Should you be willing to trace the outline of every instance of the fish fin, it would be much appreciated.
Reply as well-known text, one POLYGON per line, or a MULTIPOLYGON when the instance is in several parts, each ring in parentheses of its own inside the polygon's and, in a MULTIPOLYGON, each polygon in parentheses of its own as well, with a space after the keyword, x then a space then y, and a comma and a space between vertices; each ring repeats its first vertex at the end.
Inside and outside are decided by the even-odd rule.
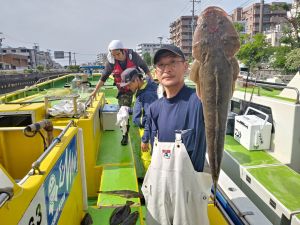
POLYGON ((194 60, 191 68, 190 74, 190 78, 196 85, 196 92, 199 99, 201 99, 200 84, 199 80, 199 76, 200 64, 198 60, 194 60))
POLYGON ((192 64, 189 76, 192 81, 197 84, 199 80, 199 74, 200 64, 198 60, 194 60, 192 64))
POLYGON ((237 59, 234 57, 233 56, 230 60, 230 61, 232 68, 233 75, 232 88, 232 94, 233 94, 235 87, 235 81, 236 81, 239 74, 239 65, 237 59))

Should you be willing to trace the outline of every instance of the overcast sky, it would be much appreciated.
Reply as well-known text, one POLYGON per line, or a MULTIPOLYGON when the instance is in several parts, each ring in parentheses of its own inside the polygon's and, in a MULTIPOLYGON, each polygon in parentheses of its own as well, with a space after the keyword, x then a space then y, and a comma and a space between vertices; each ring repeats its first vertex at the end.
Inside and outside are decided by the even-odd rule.
MULTIPOLYGON (((32 48, 33 43, 38 43, 40 49, 46 51, 48 48, 51 52, 59 50, 75 52, 77 60, 81 63, 89 61, 95 61, 97 52, 107 52, 107 46, 112 39, 121 39, 126 47, 135 49, 137 44, 149 42, 152 43, 159 42, 157 37, 162 36, 164 42, 168 42, 170 23, 174 21, 181 16, 186 15, 191 15, 192 3, 190 0, 0 0, 0 32, 0 36, 5 38, 2 43, 4 47, 8 46, 15 47, 25 47, 32 48)), ((203 0, 195 4, 195 9, 197 15, 209 5, 216 5, 221 7, 230 14, 237 7, 243 7, 256 2, 261 2, 258 0, 203 0)), ((64 65, 67 61, 58 61, 64 65)), ((282 0, 284 1, 291 2, 291 0, 282 0)))

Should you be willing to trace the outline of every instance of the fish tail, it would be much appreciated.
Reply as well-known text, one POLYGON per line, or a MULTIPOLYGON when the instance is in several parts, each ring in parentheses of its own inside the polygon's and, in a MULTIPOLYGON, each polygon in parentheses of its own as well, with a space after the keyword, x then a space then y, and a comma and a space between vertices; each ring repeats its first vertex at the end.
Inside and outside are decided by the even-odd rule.
POLYGON ((213 183, 214 189, 214 207, 216 207, 217 201, 217 196, 216 198, 217 194, 217 181, 214 181, 214 185, 213 183))

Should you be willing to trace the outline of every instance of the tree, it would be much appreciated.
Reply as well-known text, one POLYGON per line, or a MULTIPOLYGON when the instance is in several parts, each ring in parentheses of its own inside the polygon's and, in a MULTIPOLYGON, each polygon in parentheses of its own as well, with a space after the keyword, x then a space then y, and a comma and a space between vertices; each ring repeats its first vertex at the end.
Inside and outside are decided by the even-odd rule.
POLYGON ((241 23, 235 22, 233 24, 236 31, 240 34, 244 29, 243 25, 241 23))
POLYGON ((72 72, 79 72, 80 70, 80 66, 78 65, 72 65, 68 66, 68 69, 72 72))
POLYGON ((287 54, 286 65, 285 65, 288 70, 292 72, 293 72, 297 71, 300 67, 300 48, 298 48, 291 51, 291 52, 287 54))
POLYGON ((277 5, 272 6, 272 10, 282 9, 288 11, 289 11, 289 15, 283 16, 287 22, 287 26, 283 26, 283 35, 279 42, 290 45, 293 48, 299 48, 300 46, 300 2, 298 1, 294 1, 294 7, 291 7, 291 5, 286 3, 282 3, 277 5))
POLYGON ((36 68, 38 72, 43 72, 44 70, 44 66, 42 65, 38 65, 36 68))
POLYGON ((152 65, 152 61, 151 56, 149 52, 147 52, 143 54, 143 59, 149 67, 150 66, 152 65))
POLYGON ((273 51, 268 42, 266 42, 265 37, 263 34, 258 33, 252 37, 252 40, 249 36, 246 42, 246 43, 241 46, 240 50, 237 55, 237 58, 241 61, 248 67, 251 69, 255 67, 259 66, 260 63, 267 62, 269 58, 273 51))
POLYGON ((288 69, 286 67, 287 54, 291 51, 291 47, 287 46, 277 46, 279 47, 274 47, 274 53, 271 57, 270 63, 272 67, 278 69, 282 69, 288 72, 288 69))

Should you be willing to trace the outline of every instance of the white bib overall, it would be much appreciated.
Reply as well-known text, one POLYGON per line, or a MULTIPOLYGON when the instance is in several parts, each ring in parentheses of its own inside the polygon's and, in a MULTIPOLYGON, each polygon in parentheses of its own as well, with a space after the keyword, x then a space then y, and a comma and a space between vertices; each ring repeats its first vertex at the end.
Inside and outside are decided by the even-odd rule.
POLYGON ((208 225, 209 223, 207 212, 207 207, 212 185, 211 175, 203 172, 196 172, 181 138, 181 134, 176 133, 176 138, 175 142, 158 142, 157 138, 155 138, 153 149, 152 160, 145 177, 142 189, 145 198, 147 209, 147 225, 208 225))

